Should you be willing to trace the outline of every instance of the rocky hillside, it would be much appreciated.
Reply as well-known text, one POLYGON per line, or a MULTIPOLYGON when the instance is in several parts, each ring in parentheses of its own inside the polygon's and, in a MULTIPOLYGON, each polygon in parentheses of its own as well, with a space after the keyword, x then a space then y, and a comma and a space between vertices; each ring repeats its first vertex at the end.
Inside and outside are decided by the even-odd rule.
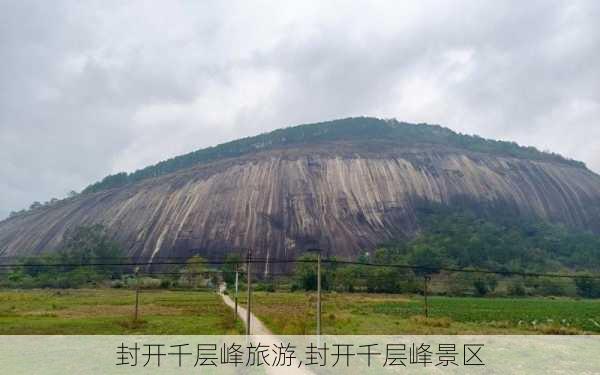
POLYGON ((84 194, 12 217, 0 223, 0 255, 9 256, 50 251, 59 247, 66 229, 84 224, 101 223, 128 249, 130 255, 146 259, 171 256, 187 256, 198 253, 208 257, 218 257, 233 249, 251 246, 259 256, 273 259, 295 257, 308 246, 319 246, 340 257, 350 257, 381 242, 416 233, 415 206, 422 202, 477 204, 488 210, 501 209, 519 215, 530 215, 576 227, 600 232, 600 178, 581 163, 514 144, 464 136, 438 126, 416 125, 366 118, 358 118, 290 128, 192 153, 136 172, 106 179, 89 187, 84 194))

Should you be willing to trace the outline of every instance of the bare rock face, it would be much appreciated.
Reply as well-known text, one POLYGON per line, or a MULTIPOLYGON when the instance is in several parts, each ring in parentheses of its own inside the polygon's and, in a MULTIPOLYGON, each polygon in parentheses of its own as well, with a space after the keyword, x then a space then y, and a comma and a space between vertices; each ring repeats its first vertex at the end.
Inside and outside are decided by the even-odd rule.
POLYGON ((131 256, 152 260, 164 257, 198 254, 215 258, 235 249, 251 247, 260 258, 294 258, 308 246, 322 246, 331 256, 350 257, 387 240, 414 233, 417 229, 414 205, 420 201, 448 203, 466 200, 510 210, 517 215, 531 215, 576 227, 600 231, 600 177, 584 168, 548 161, 538 161, 493 155, 437 145, 418 144, 407 146, 381 140, 366 141, 327 142, 284 149, 280 148, 197 166, 122 187, 67 199, 49 207, 8 219, 0 223, 0 255, 9 256, 39 253, 57 248, 68 228, 84 224, 101 223, 107 227, 112 236, 124 245, 131 256))

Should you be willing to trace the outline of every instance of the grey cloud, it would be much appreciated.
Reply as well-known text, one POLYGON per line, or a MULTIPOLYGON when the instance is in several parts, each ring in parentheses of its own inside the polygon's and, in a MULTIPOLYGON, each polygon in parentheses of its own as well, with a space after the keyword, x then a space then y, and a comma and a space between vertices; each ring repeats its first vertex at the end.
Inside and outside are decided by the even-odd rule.
POLYGON ((585 161, 593 169, 600 172, 600 70, 600 31, 596 21, 600 16, 600 3, 594 1, 462 2, 352 2, 237 3, 181 1, 164 3, 101 1, 83 2, 67 1, 5 1, 0 4, 0 183, 0 218, 33 202, 63 196, 71 189, 79 189, 111 172, 135 169, 181 153, 284 126, 356 115, 369 115, 445 125, 459 131, 530 144, 585 161))

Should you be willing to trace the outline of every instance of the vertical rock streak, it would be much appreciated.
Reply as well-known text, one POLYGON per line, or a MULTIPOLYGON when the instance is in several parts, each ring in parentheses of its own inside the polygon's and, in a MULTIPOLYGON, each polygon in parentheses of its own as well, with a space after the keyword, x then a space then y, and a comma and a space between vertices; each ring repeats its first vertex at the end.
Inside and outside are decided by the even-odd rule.
POLYGON ((484 204, 498 204, 513 208, 518 212, 597 231, 600 206, 600 177, 582 168, 543 162, 447 150, 387 150, 378 154, 363 152, 347 153, 318 149, 307 150, 300 149, 271 151, 247 157, 200 166, 121 188, 78 197, 0 223, 0 254, 5 255, 29 254, 58 248, 67 228, 82 224, 101 223, 107 226, 110 233, 128 249, 130 255, 150 259, 177 254, 181 256, 199 252, 208 257, 222 256, 225 251, 252 246, 257 257, 278 258, 294 256, 306 246, 318 245, 341 257, 354 255, 359 251, 394 237, 413 233, 416 229, 414 204, 420 200, 445 203, 464 198, 484 204))

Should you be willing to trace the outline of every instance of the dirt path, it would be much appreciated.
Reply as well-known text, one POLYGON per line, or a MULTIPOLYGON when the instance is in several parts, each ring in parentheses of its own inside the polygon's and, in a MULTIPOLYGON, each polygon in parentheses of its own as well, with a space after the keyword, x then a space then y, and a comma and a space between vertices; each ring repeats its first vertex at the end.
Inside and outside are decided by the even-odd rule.
MULTIPOLYGON (((251 314, 251 335, 268 335, 273 336, 273 333, 265 327, 263 323, 253 314, 251 314)), ((223 300, 226 305, 233 309, 235 308, 235 303, 228 295, 224 294, 226 288, 225 284, 221 284, 219 288, 219 293, 223 300)), ((243 307, 238 304, 238 314, 239 318, 243 321, 244 325, 247 325, 247 310, 243 307)))
MULTIPOLYGON (((251 331, 250 340, 255 344, 267 345, 271 347, 282 344, 282 340, 272 333, 255 315, 251 313, 251 331)), ((290 367, 266 367, 265 371, 269 374, 302 374, 304 375, 311 374, 313 373, 304 368, 300 368, 301 363, 297 359, 293 359, 290 367)), ((219 286, 219 293, 226 305, 233 309, 235 308, 235 303, 228 295, 224 294, 226 287, 224 283, 219 286)), ((246 308, 242 307, 238 304, 238 315, 245 325, 247 321, 246 318, 247 312, 246 308)), ((296 353, 297 357, 302 357, 302 351, 298 350, 296 353)))

